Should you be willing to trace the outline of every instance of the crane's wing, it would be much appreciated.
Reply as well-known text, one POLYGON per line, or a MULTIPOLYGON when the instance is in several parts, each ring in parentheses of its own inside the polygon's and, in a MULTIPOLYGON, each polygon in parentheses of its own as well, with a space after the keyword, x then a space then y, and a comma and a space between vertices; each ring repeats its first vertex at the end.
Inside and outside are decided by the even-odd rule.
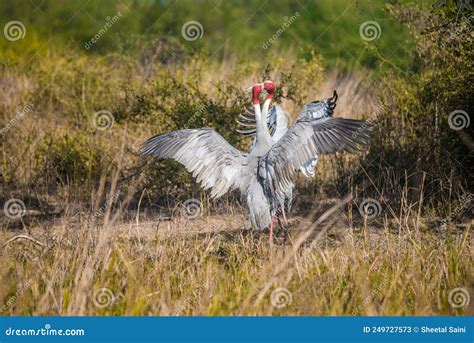
POLYGON ((224 138, 211 128, 204 128, 202 129, 186 129, 174 131, 152 137, 143 144, 140 150, 142 156, 152 156, 158 158, 172 158, 184 165, 202 185, 206 189, 212 189, 211 193, 211 197, 218 198, 230 190, 236 188, 242 189, 244 161, 246 155, 228 143, 224 138))
POLYGON ((288 129, 291 119, 289 113, 285 111, 282 107, 276 105, 271 108, 270 113, 272 118, 274 118, 275 125, 276 125, 274 133, 272 135, 274 143, 275 142, 279 141, 286 133, 288 129))
MULTIPOLYGON (((256 126, 255 115, 253 109, 246 108, 244 113, 239 114, 240 119, 236 121, 242 128, 237 128, 236 131, 246 137, 253 136, 256 134, 256 126)), ((267 126, 272 136, 277 128, 277 116, 275 106, 273 106, 269 111, 267 115, 267 126)))
POLYGON ((298 119, 308 118, 315 119, 326 117, 332 117, 335 109, 338 97, 336 90, 333 91, 333 96, 323 100, 319 100, 308 103, 303 106, 298 116, 298 119))
POLYGON ((281 198, 286 188, 290 185, 295 174, 307 161, 320 154, 330 154, 344 151, 349 152, 360 151, 369 143, 371 130, 366 121, 328 117, 317 119, 310 119, 306 118, 298 120, 276 144, 260 160, 258 173, 263 181, 265 192, 271 196, 281 198))
MULTIPOLYGON (((333 92, 333 96, 322 100, 313 101, 313 102, 305 104, 302 108, 298 116, 298 119, 318 119, 326 117, 332 117, 337 103, 338 95, 335 89, 333 92)), ((304 176, 308 178, 314 177, 318 157, 319 156, 315 155, 303 165, 300 169, 304 176)))

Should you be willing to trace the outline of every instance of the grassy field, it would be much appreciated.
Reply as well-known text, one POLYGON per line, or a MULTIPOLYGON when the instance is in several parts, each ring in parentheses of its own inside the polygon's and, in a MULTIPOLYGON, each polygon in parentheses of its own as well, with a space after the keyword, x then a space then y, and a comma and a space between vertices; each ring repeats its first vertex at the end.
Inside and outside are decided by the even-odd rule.
POLYGON ((379 220, 378 224, 367 223, 349 224, 348 205, 343 202, 323 212, 313 224, 301 218, 295 219, 290 241, 284 244, 281 238, 270 246, 267 235, 248 230, 245 214, 203 216, 195 219, 179 218, 148 221, 112 221, 99 227, 82 217, 72 218, 62 217, 53 224, 45 223, 18 236, 3 232, 1 238, 3 242, 14 236, 16 240, 8 242, 2 249, 2 286, 0 296, 9 307, 1 310, 3 315, 456 315, 472 314, 472 306, 453 307, 450 301, 463 302, 463 298, 456 300, 448 294, 460 286, 473 285, 471 239, 468 228, 451 227, 446 233, 433 232, 421 218, 413 217, 379 220))
POLYGON ((460 12, 454 4, 443 8, 394 2, 312 1, 271 47, 256 54, 252 42, 264 43, 305 2, 269 4, 255 0, 246 8, 208 1, 206 7, 191 2, 153 1, 84 2, 83 8, 46 1, 35 9, 29 1, 0 3, 0 11, 9 21, 21 20, 25 27, 24 38, 0 36, 0 129, 1 139, 0 202, 0 315, 474 315, 472 296, 474 288, 473 247, 474 130, 469 116, 472 112, 473 55, 469 13, 460 12), (251 102, 247 88, 266 79, 273 79, 278 86, 275 101, 295 116, 304 103, 330 96, 335 88, 340 95, 334 116, 367 120, 374 129, 369 150, 353 155, 321 156, 314 179, 299 178, 290 220, 290 238, 286 241, 281 233, 270 245, 268 232, 252 231, 240 195, 232 192, 213 202, 183 167, 172 161, 145 160, 138 155, 139 145, 154 134, 185 128, 213 127, 234 146, 246 151, 252 141, 237 135, 235 120, 251 102), (192 43, 181 37, 182 22, 198 19, 204 28, 203 39, 192 43), (124 12, 91 49, 83 47, 103 26, 103 18, 119 11, 124 12), (367 21, 376 21, 383 31, 372 42, 362 38, 359 28, 367 21), (257 17, 244 25, 245 19, 261 4, 257 17), (209 7, 213 4, 218 7, 210 16, 209 7))

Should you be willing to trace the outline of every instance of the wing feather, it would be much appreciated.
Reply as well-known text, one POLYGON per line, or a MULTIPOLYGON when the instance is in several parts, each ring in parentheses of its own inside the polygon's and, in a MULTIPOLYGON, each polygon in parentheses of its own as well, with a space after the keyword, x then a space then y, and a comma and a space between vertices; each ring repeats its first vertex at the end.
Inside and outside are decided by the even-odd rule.
POLYGON ((369 143, 371 129, 365 121, 330 117, 324 117, 316 119, 304 118, 297 121, 287 132, 262 158, 264 162, 259 165, 259 173, 262 177, 265 191, 271 198, 281 199, 285 195, 285 190, 292 181, 296 172, 315 156, 321 154, 331 154, 344 151, 348 152, 359 151, 369 143))
POLYGON ((201 129, 187 129, 174 131, 152 137, 143 144, 140 150, 142 156, 152 156, 158 158, 171 158, 183 164, 187 169, 205 189, 211 189, 211 197, 216 198, 221 196, 231 189, 238 188, 242 189, 244 184, 243 169, 244 161, 247 155, 243 153, 231 145, 220 135, 212 129, 207 128, 201 129))

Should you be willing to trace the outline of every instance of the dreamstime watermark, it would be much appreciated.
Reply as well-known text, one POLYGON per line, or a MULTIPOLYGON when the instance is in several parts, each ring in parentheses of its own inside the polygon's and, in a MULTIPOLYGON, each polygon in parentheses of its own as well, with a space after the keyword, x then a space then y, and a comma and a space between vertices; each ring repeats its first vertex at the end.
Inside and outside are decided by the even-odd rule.
POLYGON ((456 130, 461 130, 467 128, 470 124, 470 118, 467 112, 462 110, 454 110, 449 114, 448 119, 448 124, 451 129, 456 130))
POLYGON ((182 203, 181 210, 183 216, 189 219, 194 219, 198 217, 202 210, 202 206, 200 201, 197 199, 193 198, 189 199, 182 203))
POLYGON ((95 214, 91 217, 90 224, 95 224, 96 220, 104 215, 106 210, 119 198, 122 193, 120 190, 113 196, 107 195, 105 203, 97 210, 95 214))
POLYGON ((295 22, 298 17, 300 17, 300 13, 297 11, 290 17, 284 17, 284 21, 282 25, 268 40, 263 43, 262 48, 265 50, 269 48, 286 30, 288 28, 295 22))
POLYGON ((208 108, 206 104, 203 104, 199 106, 199 107, 193 114, 186 124, 182 127, 185 129, 187 129, 191 126, 193 126, 197 119, 199 117, 203 116, 203 115, 208 108))
POLYGON ((470 301, 470 295, 468 291, 464 288, 462 288, 458 287, 451 290, 448 295, 448 301, 450 305, 454 308, 459 308, 464 307, 468 305, 470 301))
POLYGON ((372 198, 365 198, 358 206, 360 214, 365 218, 368 219, 372 219, 376 217, 381 214, 382 208, 380 202, 372 198))
POLYGON ((85 336, 85 329, 52 329, 50 324, 45 324, 44 328, 34 329, 17 329, 10 327, 5 330, 5 335, 8 336, 85 336))
POLYGON ((119 10, 112 18, 109 16, 106 17, 106 22, 102 28, 88 41, 84 44, 85 49, 89 50, 93 45, 99 41, 102 36, 106 34, 106 33, 115 23, 121 19, 122 15, 122 14, 119 10))
POLYGON ((474 194, 470 192, 470 194, 465 196, 461 199, 461 203, 445 218, 441 221, 441 226, 444 226, 450 221, 454 218, 470 203, 474 196, 474 194))
POLYGON ((30 279, 16 291, 14 295, 8 299, 4 306, 1 307, 3 308, 0 308, 0 312, 4 312, 8 310, 17 300, 31 285, 33 281, 30 279))
POLYGON ((182 310, 194 302, 195 302, 204 290, 204 286, 200 285, 199 286, 195 288, 191 294, 187 297, 185 299, 182 304, 175 309, 172 313, 172 316, 178 316, 181 314, 182 310))
POLYGON ((5 202, 4 207, 4 212, 6 216, 7 217, 11 219, 18 219, 25 215, 26 211, 26 207, 23 201, 19 199, 13 198, 5 202))
POLYGON ((387 286, 388 282, 388 278, 385 278, 382 282, 381 284, 380 284, 374 289, 371 292, 364 300, 361 304, 360 304, 352 311, 351 315, 354 316, 358 314, 365 309, 367 305, 387 286))
POLYGON ((106 201, 104 205, 100 207, 96 213, 95 212, 95 217, 100 217, 104 215, 105 210, 109 207, 120 197, 121 193, 120 189, 114 196, 110 197, 109 194, 106 198, 106 201))
MULTIPOLYGON (((457 26, 452 30, 448 30, 448 34, 445 40, 440 43, 441 48, 445 49, 451 44, 456 41, 456 37, 463 36, 469 37, 471 34, 473 25, 474 17, 471 13, 472 13, 473 8, 471 4, 471 0, 457 0, 456 2, 458 9, 456 16, 456 20, 453 24, 457 26), (459 16, 462 19, 458 20, 459 16)), ((447 6, 447 0, 441 0, 433 7, 438 8, 442 6, 447 6)))
POLYGON ((103 308, 108 307, 114 303, 115 299, 114 293, 109 288, 103 287, 102 288, 96 289, 93 294, 93 298, 92 300, 94 305, 99 308, 103 308))
POLYGON ((386 105, 380 105, 375 111, 371 116, 371 117, 364 121, 364 122, 356 131, 352 133, 352 138, 356 138, 363 132, 374 125, 375 121, 377 120, 379 115, 386 109, 386 105))
POLYGON ((93 124, 98 130, 103 131, 107 130, 113 126, 115 120, 113 115, 110 111, 106 110, 102 110, 95 112, 93 118, 93 124))
MULTIPOLYGON (((470 4, 471 2, 471 0, 456 0, 456 3, 458 7, 458 11, 469 10, 467 11, 472 11, 473 9, 472 5, 470 4)), ((432 6, 435 8, 440 8, 438 7, 448 6, 448 0, 440 0, 435 4, 432 6)))
POLYGON ((291 292, 287 289, 285 288, 279 287, 275 289, 271 292, 270 299, 272 305, 278 308, 282 308, 287 306, 291 304, 292 302, 292 296, 291 292))
POLYGON ((16 112, 15 116, 1 129, 0 130, 0 135, 3 135, 7 133, 19 120, 23 118, 25 114, 29 112, 33 107, 33 104, 30 102, 18 110, 16 112))
POLYGON ((200 22, 192 20, 187 22, 183 24, 181 31, 182 36, 185 40, 190 41, 195 41, 202 38, 204 33, 204 31, 203 27, 200 22))
POLYGON ((17 41, 24 38, 26 34, 26 29, 24 24, 20 21, 14 20, 16 21, 11 21, 7 23, 4 27, 4 35, 7 40, 12 41, 17 41))
POLYGON ((453 30, 447 31, 449 32, 445 39, 445 40, 440 43, 440 47, 444 49, 448 47, 451 44, 456 41, 456 38, 464 36, 469 37, 469 35, 471 35, 474 18, 473 14, 469 16, 464 15, 461 17, 461 21, 453 30))
POLYGON ((378 39, 381 35, 382 30, 381 29, 380 25, 375 21, 366 21, 360 25, 359 30, 360 37, 365 41, 372 41, 378 39))

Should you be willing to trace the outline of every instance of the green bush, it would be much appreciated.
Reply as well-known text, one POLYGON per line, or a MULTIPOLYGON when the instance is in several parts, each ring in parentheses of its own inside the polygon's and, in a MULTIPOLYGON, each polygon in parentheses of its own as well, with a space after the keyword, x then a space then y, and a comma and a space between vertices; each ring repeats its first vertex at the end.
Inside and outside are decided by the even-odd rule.
POLYGON ((88 196, 91 189, 97 188, 100 177, 111 164, 111 157, 106 152, 104 144, 83 132, 75 132, 53 131, 48 134, 38 148, 36 157, 39 162, 40 170, 42 170, 41 179, 47 184, 49 189, 53 190, 59 186, 68 186, 75 190, 84 190, 88 196))
POLYGON ((391 6, 391 11, 410 29, 415 40, 415 59, 416 71, 402 74, 392 72, 387 74, 377 86, 381 104, 380 114, 371 120, 375 122, 375 133, 367 161, 372 161, 377 167, 372 168, 371 180, 377 180, 377 187, 381 194, 388 195, 391 191, 405 187, 414 190, 411 202, 419 201, 420 191, 424 190, 425 200, 445 214, 452 210, 453 202, 466 192, 472 193, 474 189, 472 170, 474 163, 474 157, 472 153, 474 132, 472 124, 460 130, 453 130, 450 114, 457 110, 462 110, 470 116, 473 112, 473 90, 474 72, 472 66, 474 55, 472 48, 472 29, 466 25, 467 18, 472 18, 472 13, 453 6, 436 9, 424 7, 413 7, 391 6), (380 177, 380 171, 385 167, 389 172, 384 177, 380 177))

